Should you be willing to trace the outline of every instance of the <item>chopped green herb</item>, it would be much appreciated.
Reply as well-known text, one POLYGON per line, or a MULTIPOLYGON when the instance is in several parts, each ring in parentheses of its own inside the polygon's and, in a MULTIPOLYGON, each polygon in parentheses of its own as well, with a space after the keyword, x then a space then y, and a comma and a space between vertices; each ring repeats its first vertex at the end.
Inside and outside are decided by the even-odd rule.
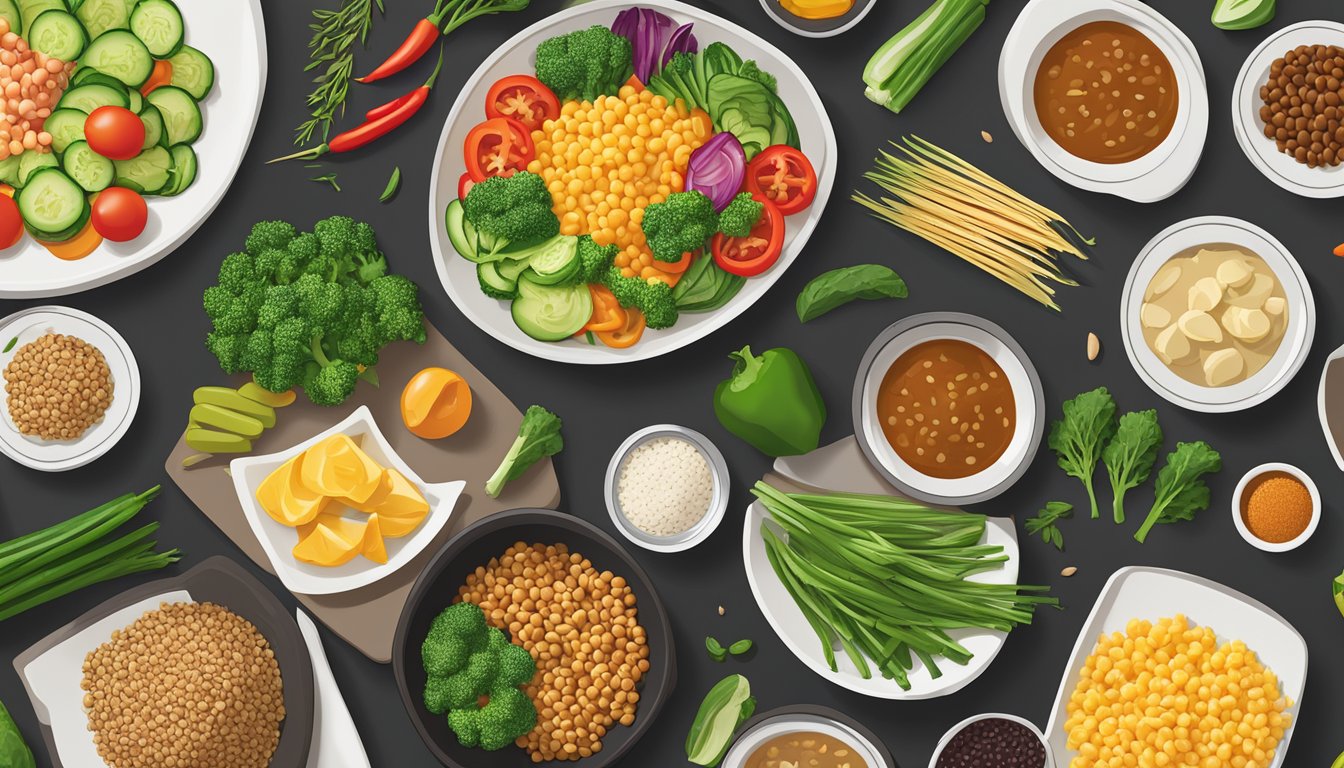
POLYGON ((1092 519, 1100 518, 1093 483, 1093 476, 1104 445, 1116 430, 1116 406, 1108 390, 1104 386, 1079 395, 1063 404, 1063 419, 1053 422, 1048 439, 1049 448, 1057 454, 1058 465, 1069 475, 1079 479, 1083 484, 1089 497, 1092 519))
POLYGON ((379 198, 379 203, 385 203, 391 200, 397 193, 399 189, 401 181, 401 172, 399 166, 395 167, 382 193, 379 198))
POLYGON ((590 345, 595 345, 596 343, 595 337, 593 331, 589 331, 585 333, 585 337, 587 341, 590 345))
POLYGON ((337 181, 337 177, 335 173, 328 173, 323 175, 312 177, 309 181, 318 182, 324 182, 330 184, 335 191, 340 192, 341 188, 337 181))
POLYGON ((729 646, 728 651, 731 655, 738 656, 742 655, 750 651, 753 646, 753 641, 749 639, 742 639, 729 646))
POLYGON ((18 336, 15 336, 8 342, 4 348, 3 352, 8 352, 12 350, 18 341, 18 336))
POLYGON ((717 662, 722 662, 726 657, 727 651, 715 637, 707 636, 705 640, 706 649, 711 659, 717 662))
POLYGON ((1059 550, 1063 552, 1064 546, 1062 534, 1056 525, 1059 520, 1072 517, 1073 505, 1065 502, 1049 501, 1045 506, 1036 516, 1025 521, 1026 532, 1030 535, 1040 534, 1042 540, 1054 546, 1059 550))

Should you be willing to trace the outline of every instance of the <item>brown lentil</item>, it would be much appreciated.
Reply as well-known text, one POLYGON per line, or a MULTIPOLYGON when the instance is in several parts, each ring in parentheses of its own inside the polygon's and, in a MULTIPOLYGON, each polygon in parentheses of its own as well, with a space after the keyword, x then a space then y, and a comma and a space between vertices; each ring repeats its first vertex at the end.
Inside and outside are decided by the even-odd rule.
POLYGON ((99 349, 77 337, 60 334, 47 334, 20 347, 4 370, 5 388, 10 417, 21 433, 51 440, 71 440, 80 437, 88 428, 102 419, 112 400, 114 386, 106 360, 99 349))
POLYGON ((208 603, 165 603, 113 634, 110 640, 88 654, 83 666, 84 703, 98 753, 110 768, 266 768, 279 742, 280 724, 285 716, 280 669, 268 642, 251 623, 219 605, 208 603))
POLYGON ((1284 543, 1294 540, 1305 531, 1310 523, 1314 509, 1310 491, 1298 478, 1282 471, 1272 471, 1260 475, 1251 480, 1243 494, 1242 514, 1247 529, 1260 540, 1270 543, 1284 543))
POLYGON ((515 742, 529 751, 532 761, 576 760, 601 751, 601 740, 614 723, 629 726, 635 721, 641 677, 650 670, 648 638, 637 620, 636 597, 624 578, 607 571, 598 571, 589 560, 562 545, 527 544, 519 541, 468 576, 458 599, 479 605, 492 625, 508 632, 536 661, 538 673, 525 689, 538 711, 537 726, 515 742))
POLYGON ((1260 117, 1264 124, 1264 136, 1274 140, 1280 151, 1311 167, 1338 165, 1344 157, 1344 128, 1341 124, 1344 111, 1340 109, 1344 96, 1344 49, 1331 45, 1300 45, 1272 63, 1267 82, 1260 88, 1260 117))

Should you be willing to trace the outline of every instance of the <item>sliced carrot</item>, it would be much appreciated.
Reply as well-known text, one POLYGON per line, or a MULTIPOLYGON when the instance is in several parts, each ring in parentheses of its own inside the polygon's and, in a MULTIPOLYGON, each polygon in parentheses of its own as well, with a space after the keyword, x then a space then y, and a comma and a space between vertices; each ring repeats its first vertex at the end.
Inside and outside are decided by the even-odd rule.
POLYGON ((72 261, 84 258, 96 250, 104 240, 97 232, 89 222, 77 235, 68 241, 60 242, 37 241, 59 259, 72 261))
POLYGON ((167 60, 156 60, 149 79, 142 85, 141 90, 142 95, 146 96, 152 91, 158 87, 171 84, 173 68, 171 62, 167 60))
POLYGON ((626 322, 625 312, 620 306, 613 294, 605 286, 590 284, 589 289, 593 299, 593 313, 588 323, 575 334, 580 335, 590 332, 609 331, 621 328, 626 322))
POLYGON ((625 85, 633 88, 638 92, 645 90, 645 85, 639 80, 637 76, 633 75, 626 81, 625 85))
POLYGON ((639 310, 632 308, 626 311, 626 321, 621 328, 609 331, 598 332, 594 335, 606 345, 613 348, 628 348, 638 342, 646 326, 645 317, 639 310))
POLYGON ((661 261, 655 258, 651 260, 651 266, 661 272, 673 274, 679 274, 685 272, 689 267, 696 255, 690 252, 684 252, 680 260, 673 262, 661 261))

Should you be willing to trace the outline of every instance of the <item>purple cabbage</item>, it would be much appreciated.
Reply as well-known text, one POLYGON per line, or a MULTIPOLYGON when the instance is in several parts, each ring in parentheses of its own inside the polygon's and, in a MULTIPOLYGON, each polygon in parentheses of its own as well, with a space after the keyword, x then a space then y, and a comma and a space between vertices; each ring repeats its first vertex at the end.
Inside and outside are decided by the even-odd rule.
POLYGON ((685 189, 699 191, 710 198, 716 211, 721 212, 741 189, 745 178, 746 160, 744 149, 735 135, 726 131, 715 135, 690 154, 685 189))
POLYGON ((664 66, 678 52, 694 53, 699 49, 689 23, 673 29, 673 20, 661 12, 648 8, 631 7, 619 13, 611 28, 614 33, 625 37, 631 41, 634 74, 642 82, 646 82, 664 66))

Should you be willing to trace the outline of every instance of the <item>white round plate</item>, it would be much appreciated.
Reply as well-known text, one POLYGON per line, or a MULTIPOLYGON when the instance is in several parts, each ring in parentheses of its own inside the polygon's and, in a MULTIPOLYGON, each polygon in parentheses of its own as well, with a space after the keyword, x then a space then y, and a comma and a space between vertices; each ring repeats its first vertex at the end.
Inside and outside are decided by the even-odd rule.
MULTIPOLYGON (((832 672, 826 662, 819 639, 769 563, 760 529, 762 523, 770 514, 758 500, 747 509, 743 533, 743 552, 746 575, 757 604, 773 630, 785 645, 806 667, 827 680, 851 691, 878 698, 893 700, 921 700, 949 695, 963 688, 981 675, 1002 649, 1007 633, 1001 631, 964 629, 950 630, 949 635, 974 655, 965 666, 948 661, 939 664, 943 676, 935 679, 917 658, 909 676, 911 690, 902 690, 895 681, 886 679, 874 671, 870 678, 864 679, 846 654, 837 649, 835 656, 838 672, 832 672)), ((1007 559, 1002 568, 968 577, 973 581, 996 584, 1016 584, 1020 565, 1018 542, 1012 518, 989 517, 980 545, 1002 546, 1007 559)))
POLYGON ((1180 190, 1192 176, 1203 151, 1209 120, 1207 88, 1200 59, 1192 42, 1169 20, 1136 0, 1031 0, 1020 14, 1001 51, 998 74, 1002 107, 1017 137, 1043 167, 1062 180, 1081 189, 1107 193, 1138 202, 1156 202, 1180 190), (1148 154, 1127 163, 1108 164, 1086 161, 1067 152, 1045 133, 1036 116, 1032 88, 1042 58, 1064 35, 1083 24, 1098 21, 1118 21, 1135 28, 1154 42, 1176 69, 1180 97, 1175 125, 1164 142, 1148 154))
POLYGON ((28 236, 15 248, 0 251, 0 272, 6 276, 0 283, 0 299, 40 298, 69 294, 108 284, 148 267, 168 255, 189 238, 222 201, 247 150, 259 113, 267 75, 265 35, 260 0, 176 0, 184 18, 186 42, 209 56, 215 67, 215 87, 201 104, 205 129, 193 147, 199 158, 197 179, 184 193, 174 197, 147 197, 149 220, 145 232, 133 241, 122 243, 105 242, 87 257, 73 261, 60 260, 28 236))
POLYGON ((1194 218, 1176 223, 1156 235, 1143 249, 1133 263, 1122 294, 1121 311, 1121 330, 1127 356, 1138 375, 1155 392, 1172 403, 1194 411, 1216 413, 1242 410, 1264 402, 1286 386, 1306 360, 1314 335, 1316 320, 1316 307, 1311 289, 1299 264, 1282 244, 1266 231, 1249 222, 1229 217, 1211 216, 1194 218), (1139 316, 1143 295, 1156 272, 1172 257, 1189 248, 1212 243, 1227 243, 1240 246, 1258 255, 1274 272, 1284 289, 1288 305, 1288 327, 1276 353, 1262 369, 1246 380, 1224 387, 1205 387, 1185 380, 1166 367, 1144 340, 1139 316))
POLYGON ((1275 141, 1264 136, 1259 112, 1262 105, 1259 95, 1260 88, 1267 80, 1272 61, 1299 45, 1335 45, 1344 48, 1344 24, 1322 20, 1312 20, 1288 26, 1271 35, 1250 54, 1238 75, 1231 100, 1233 126, 1238 143, 1256 168, 1277 186, 1299 195, 1314 198, 1332 198, 1344 196, 1344 165, 1312 168, 1295 160, 1292 156, 1279 151, 1275 141))
POLYGON ((136 414, 141 391, 140 373, 134 355, 124 339, 109 325, 88 313, 62 306, 41 306, 22 311, 0 320, 0 350, 17 338, 13 348, 0 354, 0 372, 4 369, 22 346, 48 333, 58 333, 77 337, 100 349, 107 363, 113 382, 113 400, 102 419, 91 427, 78 439, 67 441, 53 441, 22 435, 11 420, 6 402, 0 410, 0 452, 22 465, 43 471, 58 472, 84 466, 108 452, 127 432, 136 414))
POLYGON ((789 31, 801 36, 813 38, 824 38, 836 36, 851 29, 862 21, 876 4, 878 0, 856 0, 850 10, 840 16, 826 19, 809 19, 797 16, 784 9, 779 0, 760 0, 760 4, 768 16, 779 25, 789 31))
POLYGON ((483 331, 511 347, 540 358, 577 364, 614 364, 653 358, 689 345, 728 323, 761 298, 798 256, 821 217, 833 185, 837 160, 837 147, 833 127, 818 94, 806 76, 788 56, 752 32, 701 9, 671 0, 633 3, 628 0, 595 0, 561 11, 521 31, 485 60, 464 86, 450 112, 441 135, 431 177, 428 212, 431 244, 440 281, 460 311, 483 331), (464 170, 463 143, 469 130, 484 118, 484 103, 489 86, 505 75, 533 73, 534 50, 545 39, 596 24, 609 27, 620 10, 633 6, 652 7, 670 16, 677 24, 694 22, 694 33, 701 47, 716 41, 729 45, 744 59, 752 59, 778 79, 778 92, 796 123, 802 150, 816 170, 818 181, 817 197, 806 211, 786 218, 785 244, 778 262, 763 275, 749 279, 735 298, 719 310, 705 313, 683 313, 673 328, 646 332, 638 344, 626 349, 614 349, 576 339, 559 342, 540 342, 526 335, 512 320, 509 304, 482 294, 474 264, 459 256, 450 243, 444 224, 444 210, 457 196, 457 182, 464 170))

